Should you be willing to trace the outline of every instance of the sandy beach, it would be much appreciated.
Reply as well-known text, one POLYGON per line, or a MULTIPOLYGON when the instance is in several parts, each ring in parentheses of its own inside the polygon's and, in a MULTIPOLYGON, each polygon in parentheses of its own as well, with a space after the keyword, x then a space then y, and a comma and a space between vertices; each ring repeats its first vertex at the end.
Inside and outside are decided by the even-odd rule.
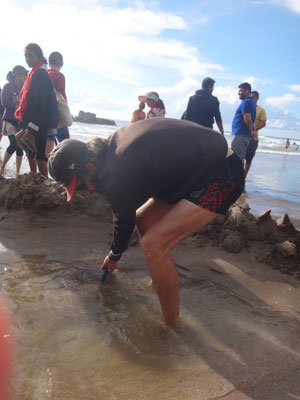
POLYGON ((85 197, 77 194, 71 205, 66 203, 64 189, 37 176, 26 175, 15 180, 0 179, 1 291, 11 315, 15 348, 14 400, 67 399, 137 399, 236 399, 277 400, 294 399, 300 397, 300 358, 299 335, 300 296, 299 233, 285 217, 276 223, 267 212, 259 218, 253 217, 246 207, 235 206, 225 220, 219 220, 196 235, 189 237, 173 250, 180 282, 180 321, 175 328, 166 327, 161 321, 160 307, 154 291, 146 286, 150 278, 137 238, 133 238, 129 248, 120 263, 118 271, 103 284, 99 282, 99 265, 108 251, 112 228, 110 211, 105 201, 99 196, 85 197))

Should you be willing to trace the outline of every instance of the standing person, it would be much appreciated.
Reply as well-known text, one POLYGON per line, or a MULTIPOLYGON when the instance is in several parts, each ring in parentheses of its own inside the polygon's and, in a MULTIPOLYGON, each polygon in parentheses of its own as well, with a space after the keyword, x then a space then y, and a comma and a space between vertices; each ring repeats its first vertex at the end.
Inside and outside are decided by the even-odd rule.
POLYGON ((257 104, 259 97, 259 93, 256 91, 252 91, 251 94, 253 100, 256 106, 256 115, 254 125, 254 135, 250 140, 246 150, 245 159, 246 163, 245 168, 245 176, 247 176, 249 170, 257 149, 259 140, 258 131, 264 127, 265 127, 267 119, 265 109, 257 105, 257 104))
MULTIPOLYGON (((2 129, 3 119, 2 121, 3 115, 3 107, 1 101, 0 102, 0 143, 3 135, 2 133, 2 129)), ((0 88, 0 99, 1 97, 2 90, 0 86, 0 88)), ((1 146, 0 148, 1 150, 1 146)))
MULTIPOLYGON (((52 52, 48 58, 49 66, 48 73, 52 82, 54 88, 67 100, 65 84, 65 76, 60 71, 63 66, 63 57, 61 53, 57 52, 52 52)), ((57 132, 56 139, 60 142, 70 137, 68 127, 63 127, 58 129, 57 128, 57 132)), ((46 154, 48 156, 52 150, 54 146, 54 141, 55 137, 54 135, 49 137, 47 141, 46 154)))
POLYGON ((45 153, 48 130, 58 127, 58 111, 57 102, 53 86, 47 71, 46 60, 43 55, 42 49, 36 43, 30 43, 25 48, 25 60, 29 67, 32 68, 28 76, 20 93, 20 102, 19 107, 16 111, 15 115, 21 122, 21 126, 29 137, 33 136, 35 144, 37 150, 35 154, 33 153, 28 154, 29 165, 32 172, 36 172, 38 167, 40 173, 48 179, 47 158, 45 153))
POLYGON ((28 75, 28 71, 21 65, 17 65, 7 75, 7 81, 9 82, 4 85, 1 95, 1 102, 4 108, 3 119, 3 134, 8 136, 10 144, 6 150, 0 172, 0 175, 4 175, 6 165, 14 152, 16 152, 16 172, 19 176, 23 155, 23 150, 18 147, 15 137, 15 135, 18 131, 19 120, 14 115, 17 107, 19 104, 19 97, 21 89, 28 75))
POLYGON ((154 92, 150 92, 145 94, 138 97, 139 101, 142 102, 146 103, 147 105, 150 109, 147 114, 147 118, 164 117, 165 117, 166 112, 165 107, 163 102, 159 97, 158 93, 154 92))
POLYGON ((145 103, 140 101, 139 108, 134 111, 132 115, 132 118, 131 123, 138 122, 136 121, 144 120, 146 117, 146 115, 144 111, 143 111, 145 107, 145 103))
POLYGON ((194 95, 190 97, 186 110, 182 117, 182 118, 199 124, 213 129, 214 118, 219 129, 220 133, 224 135, 224 131, 219 106, 219 102, 217 97, 213 96, 212 93, 214 89, 214 84, 215 82, 212 78, 208 77, 202 80, 202 89, 196 91, 194 95))
POLYGON ((160 303, 165 322, 172 324, 179 318, 179 299, 178 276, 170 250, 179 242, 213 220, 217 215, 226 213, 231 204, 237 200, 244 188, 244 171, 241 161, 228 147, 226 139, 218 133, 210 129, 188 121, 167 118, 153 118, 129 125, 118 130, 108 139, 97 138, 87 143, 69 139, 59 144, 49 156, 49 172, 54 179, 66 185, 68 201, 72 198, 75 190, 86 189, 102 193, 111 204, 114 216, 114 228, 111 248, 101 267, 111 273, 115 270, 123 252, 127 249, 132 232, 136 224, 141 244, 160 303))
POLYGON ((247 147, 251 138, 255 136, 253 130, 256 113, 256 107, 254 102, 251 96, 251 86, 248 82, 244 82, 238 86, 239 89, 238 94, 240 99, 242 100, 241 103, 237 109, 232 123, 232 133, 234 136, 231 145, 232 150, 238 155, 243 163, 244 161, 247 147))
POLYGON ((290 142, 288 137, 285 143, 285 149, 288 149, 290 145, 290 142))

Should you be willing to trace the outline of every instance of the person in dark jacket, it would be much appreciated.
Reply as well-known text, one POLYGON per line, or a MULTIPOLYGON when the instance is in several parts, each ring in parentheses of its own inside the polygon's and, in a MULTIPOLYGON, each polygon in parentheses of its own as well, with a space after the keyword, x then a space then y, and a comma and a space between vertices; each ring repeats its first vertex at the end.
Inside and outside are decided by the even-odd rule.
POLYGON ((188 103, 186 111, 183 114, 182 118, 199 124, 209 128, 213 128, 214 118, 219 129, 220 133, 224 135, 224 131, 223 127, 222 120, 219 108, 219 102, 217 97, 213 96, 212 93, 214 89, 214 85, 215 81, 211 78, 208 77, 202 80, 202 89, 195 92, 195 95, 191 96, 188 103))
POLYGON ((20 172, 23 155, 23 150, 18 147, 15 137, 15 135, 18 131, 19 120, 15 116, 14 114, 19 103, 19 97, 20 91, 27 77, 28 72, 22 65, 16 65, 7 75, 7 81, 9 82, 4 85, 1 95, 1 102, 4 108, 3 119, 3 134, 7 135, 10 143, 6 150, 3 161, 1 166, 0 175, 4 175, 6 165, 15 151, 16 153, 16 170, 17 176, 20 172))
POLYGON ((58 145, 49 156, 49 173, 57 181, 67 185, 67 197, 70 201, 75 190, 97 191, 105 196, 112 208, 114 219, 114 228, 111 248, 101 267, 102 270, 114 271, 122 254, 127 248, 133 230, 136 224, 153 283, 159 298, 165 322, 172 324, 179 318, 179 307, 178 277, 170 251, 180 241, 211 221, 219 214, 225 214, 232 203, 237 200, 244 188, 244 170, 240 159, 228 148, 226 139, 215 131, 187 121, 168 118, 154 118, 141 121, 118 130, 108 139, 97 138, 87 143, 72 139, 68 139, 58 145))
POLYGON ((40 173, 48 179, 47 158, 45 154, 46 143, 48 131, 57 127, 58 123, 58 111, 57 102, 53 86, 47 71, 46 60, 43 55, 42 49, 36 43, 30 43, 25 48, 25 60, 29 67, 32 68, 25 82, 20 94, 20 103, 19 107, 16 111, 15 116, 20 119, 21 127, 26 131, 34 135, 35 144, 37 150, 36 154, 28 154, 28 158, 31 171, 36 172, 38 167, 40 173))
MULTIPOLYGON (((1 142, 3 135, 2 133, 3 115, 4 110, 2 104, 0 100, 0 142, 1 142)), ((0 97, 1 99, 2 90, 0 86, 0 97)), ((1 150, 1 146, 0 148, 1 150)))

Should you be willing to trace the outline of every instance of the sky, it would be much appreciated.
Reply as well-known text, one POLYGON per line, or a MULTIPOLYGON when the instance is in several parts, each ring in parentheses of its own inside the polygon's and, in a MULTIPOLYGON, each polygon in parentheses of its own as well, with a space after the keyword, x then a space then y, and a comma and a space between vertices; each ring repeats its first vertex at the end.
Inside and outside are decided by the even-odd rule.
POLYGON ((54 50, 63 54, 64 64, 62 71, 66 77, 66 90, 72 114, 76 115, 79 110, 94 112, 100 117, 130 121, 133 110, 138 107, 138 95, 150 91, 157 91, 166 105, 168 117, 180 117, 185 109, 189 98, 196 90, 200 89, 203 78, 209 76, 216 80, 214 94, 219 100, 224 124, 230 124, 239 102, 237 86, 247 80, 260 94, 259 104, 266 109, 269 128, 292 130, 294 135, 300 139, 300 54, 299 50, 300 34, 300 0, 154 0, 150 2, 114 0, 5 0, 1 6, 0 67, 0 87, 5 83, 6 75, 17 63, 26 66, 24 58, 24 47, 31 42, 39 43, 46 57, 54 50))

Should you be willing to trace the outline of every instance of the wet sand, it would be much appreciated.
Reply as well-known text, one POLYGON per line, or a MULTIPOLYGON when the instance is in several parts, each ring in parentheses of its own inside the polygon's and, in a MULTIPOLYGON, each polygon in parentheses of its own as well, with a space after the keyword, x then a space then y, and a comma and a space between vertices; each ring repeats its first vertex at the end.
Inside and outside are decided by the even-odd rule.
MULTIPOLYGON (((154 291, 146 286, 150 278, 139 244, 134 240, 120 262, 118 271, 103 284, 99 282, 99 266, 109 247, 112 226, 107 214, 80 212, 80 199, 76 199, 72 209, 46 210, 47 201, 35 192, 32 184, 30 202, 24 201, 28 193, 17 196, 14 187, 9 196, 19 208, 14 208, 7 196, 0 209, 1 290, 11 314, 16 351, 14 386, 14 400, 136 399, 181 400, 230 399, 283 400, 300 398, 300 281, 293 276, 282 273, 264 262, 264 254, 270 243, 266 241, 249 241, 239 253, 227 252, 212 238, 217 227, 186 239, 173 250, 180 282, 180 321, 175 328, 166 327, 161 321, 160 307, 154 291), (36 209, 35 201, 39 201, 40 208, 36 209)), ((267 216, 264 225, 270 223, 267 216)))

